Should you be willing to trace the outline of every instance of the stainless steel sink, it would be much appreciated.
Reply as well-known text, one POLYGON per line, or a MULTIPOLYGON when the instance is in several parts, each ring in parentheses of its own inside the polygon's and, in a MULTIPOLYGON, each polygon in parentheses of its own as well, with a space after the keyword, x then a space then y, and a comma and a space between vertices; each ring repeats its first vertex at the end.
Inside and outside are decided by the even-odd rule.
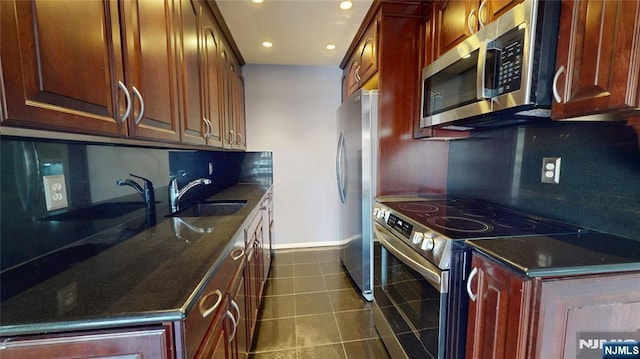
POLYGON ((113 202, 111 203, 103 203, 54 215, 41 218, 42 221, 75 221, 98 220, 103 220, 116 218, 136 210, 145 208, 145 202, 113 202))
POLYGON ((200 217, 217 216, 232 215, 238 212, 247 205, 247 200, 217 200, 215 201, 205 201, 199 202, 191 206, 168 215, 168 217, 200 217))

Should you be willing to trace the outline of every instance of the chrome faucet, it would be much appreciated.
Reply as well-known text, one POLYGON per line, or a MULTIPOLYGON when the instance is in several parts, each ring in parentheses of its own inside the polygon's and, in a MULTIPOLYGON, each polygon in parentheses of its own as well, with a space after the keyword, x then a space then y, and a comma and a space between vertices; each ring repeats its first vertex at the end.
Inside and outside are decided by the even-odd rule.
POLYGON ((182 196, 192 188, 196 186, 201 184, 208 185, 212 183, 210 179, 204 178, 200 178, 190 182, 179 191, 177 183, 178 178, 186 175, 186 173, 183 173, 170 180, 168 188, 169 193, 169 197, 171 212, 175 212, 179 210, 179 201, 182 196))

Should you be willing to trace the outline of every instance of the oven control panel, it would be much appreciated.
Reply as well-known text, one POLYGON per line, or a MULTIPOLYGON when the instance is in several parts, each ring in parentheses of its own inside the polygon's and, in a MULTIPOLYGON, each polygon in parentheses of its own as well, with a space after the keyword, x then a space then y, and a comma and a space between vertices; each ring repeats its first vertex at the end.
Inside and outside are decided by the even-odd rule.
POLYGON ((413 230, 413 225, 403 220, 392 214, 390 214, 387 220, 387 225, 394 229, 403 235, 408 239, 411 239, 411 234, 413 230))

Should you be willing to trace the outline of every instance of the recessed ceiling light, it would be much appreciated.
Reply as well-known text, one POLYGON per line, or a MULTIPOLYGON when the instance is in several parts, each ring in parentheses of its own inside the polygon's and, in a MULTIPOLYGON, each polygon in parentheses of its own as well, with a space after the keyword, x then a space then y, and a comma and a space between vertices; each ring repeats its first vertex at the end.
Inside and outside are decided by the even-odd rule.
POLYGON ((263 3, 264 0, 252 0, 253 3, 263 3))
POLYGON ((350 9, 353 5, 351 1, 345 0, 346 1, 341 1, 339 6, 340 6, 341 9, 346 10, 350 9))
POLYGON ((336 46, 333 44, 328 44, 327 46, 326 44, 326 49, 329 50, 335 50, 336 46))
POLYGON ((272 47, 274 45, 270 42, 266 41, 262 43, 262 46, 268 48, 272 47))

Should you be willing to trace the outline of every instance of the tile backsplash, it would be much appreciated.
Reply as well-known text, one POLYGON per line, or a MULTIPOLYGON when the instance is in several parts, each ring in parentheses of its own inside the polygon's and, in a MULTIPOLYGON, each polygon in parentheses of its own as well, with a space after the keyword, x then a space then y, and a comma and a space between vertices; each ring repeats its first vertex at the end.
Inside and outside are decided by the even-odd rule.
MULTIPOLYGON (((142 202, 143 198, 131 186, 120 186, 115 183, 120 179, 130 179, 143 186, 142 182, 129 173, 147 178, 153 183, 158 211, 168 211, 167 190, 169 179, 186 172, 179 180, 179 187, 194 179, 204 177, 212 180, 211 185, 194 188, 181 200, 185 203, 194 199, 208 197, 230 186, 240 182, 270 185, 272 181, 271 152, 235 152, 192 150, 180 150, 71 142, 2 136, 0 143, 1 166, 0 171, 1 271, 6 271, 39 256, 49 253, 121 224, 117 218, 98 221, 44 221, 49 216, 106 203, 123 202, 142 202), (64 175, 68 198, 68 208, 51 211, 46 210, 43 177, 49 175, 64 175)), ((130 231, 143 230, 150 225, 143 220, 138 224, 129 223, 130 231)))

